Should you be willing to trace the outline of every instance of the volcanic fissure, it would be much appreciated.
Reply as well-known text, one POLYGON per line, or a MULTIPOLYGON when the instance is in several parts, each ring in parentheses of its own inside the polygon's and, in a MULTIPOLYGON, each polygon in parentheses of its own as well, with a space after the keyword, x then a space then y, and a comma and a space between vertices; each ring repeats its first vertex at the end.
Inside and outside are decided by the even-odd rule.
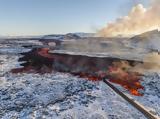
POLYGON ((139 91, 144 89, 144 88, 140 83, 141 78, 141 74, 129 70, 130 67, 132 67, 138 63, 142 63, 137 61, 131 60, 125 60, 117 58, 107 57, 91 57, 80 55, 76 55, 62 54, 56 53, 50 54, 49 52, 50 48, 35 48, 30 51, 25 53, 21 53, 22 57, 17 61, 22 62, 24 62, 21 64, 22 68, 16 68, 11 70, 12 73, 39 73, 41 74, 54 72, 66 72, 71 74, 77 76, 93 81, 100 81, 105 78, 110 80, 110 82, 121 85, 121 86, 129 91, 132 95, 140 96, 144 95, 139 91))

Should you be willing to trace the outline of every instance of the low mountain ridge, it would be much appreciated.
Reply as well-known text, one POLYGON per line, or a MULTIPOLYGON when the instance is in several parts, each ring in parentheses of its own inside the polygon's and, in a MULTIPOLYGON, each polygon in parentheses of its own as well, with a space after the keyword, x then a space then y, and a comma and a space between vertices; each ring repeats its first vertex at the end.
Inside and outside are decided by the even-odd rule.
POLYGON ((152 30, 154 31, 150 31, 140 34, 141 35, 137 35, 133 37, 129 40, 132 40, 130 41, 132 45, 136 47, 147 48, 152 50, 156 50, 160 51, 160 44, 159 46, 160 42, 160 31, 156 30, 152 30))

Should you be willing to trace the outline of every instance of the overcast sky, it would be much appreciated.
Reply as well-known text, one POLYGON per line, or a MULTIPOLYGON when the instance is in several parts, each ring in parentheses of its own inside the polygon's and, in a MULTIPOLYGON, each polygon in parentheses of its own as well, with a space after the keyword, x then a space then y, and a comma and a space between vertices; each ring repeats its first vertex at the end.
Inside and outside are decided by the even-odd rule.
POLYGON ((0 0, 0 35, 33 35, 54 34, 58 33, 79 32, 95 32, 103 26, 112 21, 121 16, 126 15, 133 5, 138 2, 144 4, 146 7, 148 3, 148 0, 0 0))

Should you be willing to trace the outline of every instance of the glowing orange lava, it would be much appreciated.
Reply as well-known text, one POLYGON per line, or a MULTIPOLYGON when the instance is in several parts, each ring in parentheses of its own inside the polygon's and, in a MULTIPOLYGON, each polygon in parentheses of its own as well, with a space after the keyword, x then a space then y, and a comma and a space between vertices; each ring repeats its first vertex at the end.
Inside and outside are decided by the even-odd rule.
POLYGON ((144 89, 144 87, 140 84, 140 80, 141 80, 140 74, 136 73, 137 72, 132 72, 126 71, 120 68, 114 67, 110 67, 108 72, 109 76, 109 81, 113 83, 121 85, 123 87, 129 91, 132 95, 140 96, 144 95, 140 93, 139 90, 140 89, 144 89))
POLYGON ((71 55, 59 54, 49 54, 49 48, 38 48, 32 50, 27 53, 23 53, 24 56, 19 59, 19 61, 25 61, 25 63, 21 64, 24 67, 20 68, 12 69, 11 72, 14 73, 38 73, 42 74, 46 73, 50 73, 53 71, 64 72, 68 72, 76 76, 78 76, 82 78, 85 78, 92 81, 100 81, 104 78, 109 79, 110 82, 121 85, 121 86, 129 91, 132 95, 141 96, 143 95, 139 92, 139 89, 144 89, 144 87, 140 84, 140 80, 141 78, 139 74, 135 72, 130 72, 130 70, 129 69, 133 67, 130 65, 129 61, 119 59, 109 58, 103 58, 80 56, 71 55))

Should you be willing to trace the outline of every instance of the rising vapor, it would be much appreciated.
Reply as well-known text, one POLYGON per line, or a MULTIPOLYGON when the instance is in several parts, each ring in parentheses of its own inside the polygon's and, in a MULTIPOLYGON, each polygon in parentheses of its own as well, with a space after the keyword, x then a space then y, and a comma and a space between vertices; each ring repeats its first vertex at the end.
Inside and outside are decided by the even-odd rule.
POLYGON ((160 0, 152 0, 152 2, 149 8, 143 8, 145 7, 141 4, 139 4, 133 7, 129 13, 128 16, 125 16, 121 18, 119 18, 114 22, 107 24, 107 26, 100 30, 98 33, 100 36, 107 37, 117 36, 119 35, 128 36, 138 34, 155 29, 159 29, 160 27, 160 0))

